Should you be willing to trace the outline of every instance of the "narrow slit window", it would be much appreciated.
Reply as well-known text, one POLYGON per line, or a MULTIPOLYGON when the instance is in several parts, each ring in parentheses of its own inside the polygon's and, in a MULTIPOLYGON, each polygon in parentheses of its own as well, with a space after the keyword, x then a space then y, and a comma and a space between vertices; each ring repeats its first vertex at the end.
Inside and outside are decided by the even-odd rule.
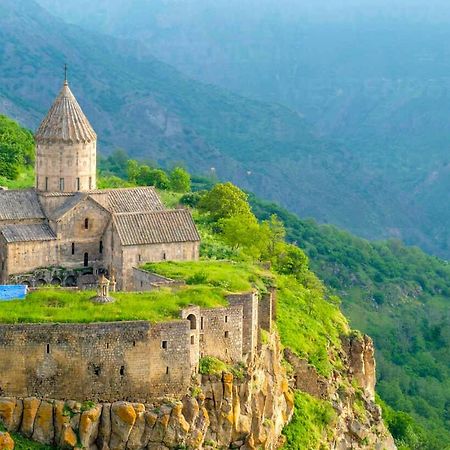
POLYGON ((167 365, 166 369, 166 373, 168 376, 169 372, 169 368, 167 365))
POLYGON ((200 329, 203 330, 204 328, 204 317, 201 317, 200 322, 200 329))
POLYGON ((84 228, 87 229, 89 228, 89 219, 87 218, 85 218, 84 223, 84 228))
POLYGON ((49 354, 50 352, 50 344, 47 344, 46 347, 46 353, 49 354))
POLYGON ((225 323, 228 323, 228 316, 225 316, 224 319, 225 323))
POLYGON ((76 190, 79 191, 80 191, 80 178, 76 178, 76 190))
POLYGON ((164 340, 163 340, 161 344, 162 349, 167 349, 168 347, 168 342, 164 340))
POLYGON ((64 178, 60 178, 60 191, 64 191, 64 178))
POLYGON ((45 177, 45 191, 48 191, 48 177, 45 177))
POLYGON ((92 177, 89 177, 89 188, 91 191, 92 187, 92 177))
POLYGON ((195 338, 192 334, 191 339, 191 344, 192 346, 195 342, 195 338))
POLYGON ((71 254, 74 255, 75 253, 75 243, 72 243, 71 246, 71 254))
POLYGON ((226 330, 224 334, 225 338, 228 338, 229 336, 229 332, 227 331, 226 330))
POLYGON ((120 374, 122 377, 125 373, 125 368, 126 367, 122 366, 120 368, 120 374))
POLYGON ((88 253, 84 253, 84 267, 87 267, 89 263, 89 258, 88 253))
POLYGON ((99 244, 99 253, 102 254, 103 252, 103 241, 101 240, 99 244))

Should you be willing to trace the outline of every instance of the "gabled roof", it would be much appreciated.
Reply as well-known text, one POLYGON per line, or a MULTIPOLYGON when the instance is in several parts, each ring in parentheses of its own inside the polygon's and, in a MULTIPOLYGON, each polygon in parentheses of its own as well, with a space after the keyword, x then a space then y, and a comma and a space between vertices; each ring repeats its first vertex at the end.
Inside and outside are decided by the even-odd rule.
POLYGON ((161 201, 158 195, 153 187, 138 187, 136 188, 126 188, 112 189, 108 191, 108 204, 104 206, 114 213, 131 213, 164 210, 164 206, 161 201))
POLYGON ((65 214, 77 207, 81 203, 86 200, 94 203, 99 209, 103 210, 110 215, 110 212, 100 203, 97 200, 87 193, 81 192, 76 192, 65 201, 60 207, 49 213, 49 219, 58 221, 63 218, 65 214))
POLYGON ((4 190, 0 191, 0 221, 12 220, 35 219, 44 219, 45 215, 43 211, 37 195, 35 189, 30 189, 28 190, 4 190))
POLYGON ((173 210, 157 211, 142 213, 122 213, 113 215, 114 224, 119 235, 122 245, 126 246, 152 244, 167 243, 196 242, 201 240, 190 212, 187 210, 179 210, 173 210))
POLYGON ((96 134, 71 91, 66 80, 58 96, 36 132, 35 139, 37 143, 67 143, 71 144, 76 143, 87 143, 95 141, 97 137, 96 134))
POLYGON ((38 241, 45 241, 52 240, 56 239, 56 236, 52 229, 45 223, 39 224, 17 225, 6 225, 0 228, 0 234, 2 234, 5 239, 7 243, 19 242, 38 241))

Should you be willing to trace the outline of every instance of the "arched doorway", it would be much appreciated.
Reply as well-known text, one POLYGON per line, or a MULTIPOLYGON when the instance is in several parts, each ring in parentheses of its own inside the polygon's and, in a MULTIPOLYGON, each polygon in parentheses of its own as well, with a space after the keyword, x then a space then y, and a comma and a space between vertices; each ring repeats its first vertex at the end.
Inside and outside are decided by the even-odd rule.
POLYGON ((191 314, 187 316, 187 320, 189 320, 190 324, 190 328, 191 330, 195 330, 197 328, 196 325, 196 319, 195 315, 191 314))
POLYGON ((89 262, 89 259, 87 251, 85 254, 84 252, 84 267, 87 267, 89 262))

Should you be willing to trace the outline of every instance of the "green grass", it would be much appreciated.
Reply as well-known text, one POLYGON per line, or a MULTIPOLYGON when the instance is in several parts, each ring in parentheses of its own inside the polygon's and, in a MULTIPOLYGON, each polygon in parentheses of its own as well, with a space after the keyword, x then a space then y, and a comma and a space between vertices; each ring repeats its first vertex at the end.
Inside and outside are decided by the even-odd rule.
POLYGON ((289 347, 300 356, 308 359, 309 363, 316 367, 319 373, 325 376, 329 376, 333 368, 342 368, 342 363, 338 355, 341 344, 340 336, 349 333, 349 328, 347 322, 337 306, 331 302, 324 299, 323 294, 312 289, 307 289, 293 277, 287 276, 277 276, 278 293, 277 322, 283 345, 289 347))
POLYGON ((227 304, 223 289, 203 286, 189 286, 172 291, 166 288, 154 292, 140 293, 114 293, 115 303, 100 305, 92 303, 90 299, 95 292, 83 291, 70 291, 48 288, 32 292, 28 295, 26 299, 0 303, 0 323, 43 323, 50 322, 73 323, 144 320, 155 322, 178 318, 182 308, 192 304, 207 307, 223 306, 227 304))
MULTIPOLYGON (((15 443, 15 450, 51 450, 55 448, 50 446, 39 443, 26 438, 18 433, 9 433, 13 439, 15 443)), ((4 426, 0 422, 0 431, 5 432, 6 430, 4 426)))
POLYGON ((286 450, 321 450, 326 448, 321 446, 321 442, 326 441, 327 434, 332 428, 332 424, 335 419, 335 413, 333 408, 329 402, 320 400, 300 391, 296 391, 295 398, 295 408, 293 417, 290 423, 284 428, 283 433, 286 438, 286 442, 283 448, 286 450))
POLYGON ((148 263, 143 266, 143 269, 177 280, 184 280, 189 284, 193 285, 197 284, 215 287, 220 287, 230 292, 240 292, 249 291, 255 287, 261 290, 265 290, 267 285, 273 283, 273 276, 270 272, 250 263, 244 262, 216 261, 205 260, 201 261, 175 262, 152 263, 148 263))

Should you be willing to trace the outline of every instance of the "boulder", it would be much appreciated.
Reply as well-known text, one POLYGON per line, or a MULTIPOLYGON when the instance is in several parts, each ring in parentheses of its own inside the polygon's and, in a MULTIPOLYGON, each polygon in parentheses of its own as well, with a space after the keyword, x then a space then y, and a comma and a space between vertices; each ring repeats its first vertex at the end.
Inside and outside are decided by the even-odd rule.
POLYGON ((125 449, 132 429, 136 420, 137 414, 132 404, 127 402, 120 401, 112 404, 111 409, 111 437, 109 446, 111 450, 121 450, 125 449))
POLYGON ((49 445, 53 443, 54 439, 53 410, 53 404, 47 401, 41 401, 35 417, 32 439, 38 442, 49 445))
POLYGON ((99 450, 109 450, 109 444, 111 436, 111 404, 105 403, 103 405, 102 412, 100 420, 97 443, 99 450))
POLYGON ((102 409, 102 405, 96 405, 88 410, 84 411, 81 415, 79 427, 79 432, 80 442, 83 448, 89 449, 93 446, 98 436, 99 425, 102 409))
POLYGON ((5 397, 0 399, 0 422, 4 425, 6 429, 12 431, 14 420, 14 412, 16 405, 16 398, 9 398, 5 397))
POLYGON ((39 406, 41 402, 40 400, 34 397, 30 397, 23 400, 23 414, 21 428, 21 433, 27 437, 31 437, 33 433, 34 427, 34 423, 35 419, 39 406))
POLYGON ((14 450, 15 443, 9 433, 5 432, 0 432, 0 449, 3 450, 14 450))

